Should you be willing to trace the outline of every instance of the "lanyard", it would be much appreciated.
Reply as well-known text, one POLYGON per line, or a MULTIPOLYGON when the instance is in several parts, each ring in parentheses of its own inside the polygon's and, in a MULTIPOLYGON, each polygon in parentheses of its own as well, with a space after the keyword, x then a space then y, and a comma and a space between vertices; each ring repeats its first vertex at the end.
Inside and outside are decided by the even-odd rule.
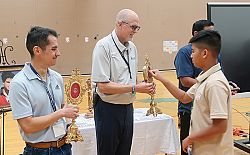
POLYGON ((130 76, 130 79, 132 79, 132 77, 129 63, 129 54, 127 49, 127 53, 128 61, 127 61, 121 51, 118 47, 114 39, 112 33, 111 35, 112 39, 116 47, 124 61, 128 67, 129 72, 130 76))
POLYGON ((38 76, 43 84, 48 96, 50 100, 50 102, 54 112, 56 111, 56 107, 54 98, 53 97, 49 91, 49 90, 45 82, 46 81, 43 81, 41 77, 31 64, 30 63, 30 67, 33 72, 38 76))

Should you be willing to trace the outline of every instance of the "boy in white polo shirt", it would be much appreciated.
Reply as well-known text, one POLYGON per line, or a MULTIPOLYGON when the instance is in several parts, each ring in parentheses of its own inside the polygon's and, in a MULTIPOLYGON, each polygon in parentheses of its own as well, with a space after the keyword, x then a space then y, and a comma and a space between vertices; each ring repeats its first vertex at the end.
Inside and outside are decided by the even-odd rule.
POLYGON ((228 81, 221 70, 221 66, 218 62, 218 57, 221 46, 221 37, 218 32, 210 30, 204 30, 199 32, 199 34, 191 38, 190 42, 192 45, 192 60, 195 66, 203 70, 196 79, 197 83, 194 85, 186 92, 179 89, 167 79, 165 79, 160 75, 158 70, 151 70, 150 73, 158 80, 162 82, 172 95, 183 103, 187 103, 194 100, 194 104, 191 116, 190 133, 188 137, 182 141, 183 150, 187 151, 188 146, 192 146, 192 155, 229 155, 233 154, 232 124, 231 119, 231 93, 228 81))

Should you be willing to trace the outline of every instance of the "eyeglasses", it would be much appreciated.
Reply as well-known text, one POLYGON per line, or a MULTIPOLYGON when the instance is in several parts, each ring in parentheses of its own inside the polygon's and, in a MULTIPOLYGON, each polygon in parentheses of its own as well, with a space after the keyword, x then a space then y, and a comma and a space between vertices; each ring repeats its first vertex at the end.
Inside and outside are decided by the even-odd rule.
POLYGON ((122 21, 122 23, 127 24, 129 27, 130 25, 130 28, 134 31, 139 31, 141 27, 137 25, 131 25, 128 23, 124 21, 122 21))

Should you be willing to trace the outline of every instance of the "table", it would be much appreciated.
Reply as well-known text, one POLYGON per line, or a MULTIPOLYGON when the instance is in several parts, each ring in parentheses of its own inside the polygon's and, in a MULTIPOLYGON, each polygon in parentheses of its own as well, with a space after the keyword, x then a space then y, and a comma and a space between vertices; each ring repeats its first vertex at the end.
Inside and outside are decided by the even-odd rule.
MULTIPOLYGON (((164 114, 160 114, 156 117, 152 116, 145 116, 147 109, 145 108, 141 108, 137 109, 134 109, 134 132, 132 146, 131 151, 131 155, 153 155, 158 153, 177 154, 180 144, 175 123, 172 117, 168 115, 164 114)), ((72 142, 72 147, 73 155, 96 155, 96 142, 94 120, 93 118, 87 120, 82 113, 76 120, 76 124, 78 125, 80 132, 84 139, 84 142, 72 142)))

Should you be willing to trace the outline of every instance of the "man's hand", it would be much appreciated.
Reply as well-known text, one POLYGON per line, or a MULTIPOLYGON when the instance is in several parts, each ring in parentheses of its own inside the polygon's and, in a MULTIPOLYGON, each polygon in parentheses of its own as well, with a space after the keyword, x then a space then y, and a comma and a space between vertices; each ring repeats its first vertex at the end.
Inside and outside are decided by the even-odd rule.
POLYGON ((135 85, 135 91, 139 93, 141 93, 154 94, 155 92, 155 84, 153 83, 147 83, 143 82, 141 83, 137 83, 139 84, 135 85))
POLYGON ((229 83, 232 96, 233 95, 237 94, 237 93, 240 89, 241 88, 237 86, 237 84, 231 81, 229 81, 229 83))
POLYGON ((155 78, 156 79, 160 81, 161 81, 162 77, 163 78, 159 71, 160 70, 155 69, 153 70, 149 70, 149 74, 155 78))
POLYGON ((193 144, 192 143, 192 142, 189 136, 185 138, 182 142, 182 147, 183 151, 187 153, 188 146, 193 144))
POLYGON ((62 108, 64 109, 61 109, 63 114, 63 117, 74 119, 75 119, 79 116, 78 112, 79 114, 79 107, 76 105, 68 104, 64 104, 66 105, 62 108))

